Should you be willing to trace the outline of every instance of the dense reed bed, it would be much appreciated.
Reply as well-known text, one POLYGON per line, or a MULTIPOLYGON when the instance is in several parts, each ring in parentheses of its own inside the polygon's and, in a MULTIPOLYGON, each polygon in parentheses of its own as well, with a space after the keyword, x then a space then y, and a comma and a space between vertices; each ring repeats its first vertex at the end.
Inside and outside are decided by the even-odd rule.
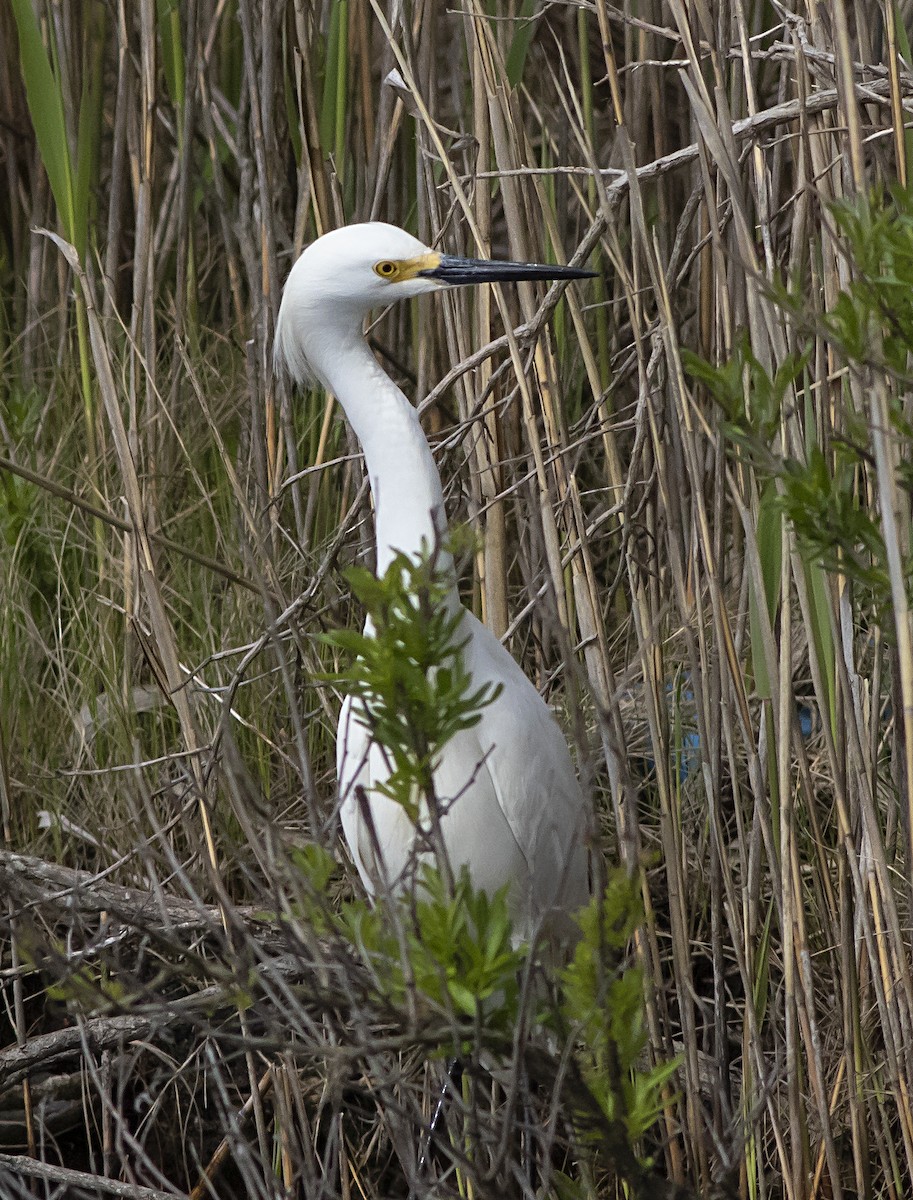
POLYGON ((846 0, 770 3, 363 0, 15 3, 0 8, 0 821, 0 1191, 5 1195, 324 1196, 618 1194, 771 1197, 905 1197, 913 1191, 913 960, 910 918, 913 749, 908 311, 913 264, 906 129, 913 86, 903 5, 846 0), (282 282, 300 247, 324 229, 365 218, 388 220, 451 252, 588 263, 600 278, 566 292, 464 290, 382 315, 369 334, 384 363, 422 404, 455 518, 482 536, 463 571, 465 598, 508 643, 560 715, 593 802, 601 883, 618 864, 633 876, 645 911, 625 960, 644 974, 645 1063, 674 1063, 655 1124, 642 1131, 586 1121, 594 1087, 576 1072, 572 1033, 526 1047, 522 1029, 456 1031, 453 1012, 379 989, 368 958, 326 934, 359 885, 338 841, 333 768, 334 654, 318 633, 360 621, 339 568, 366 557, 371 518, 360 460, 330 397, 289 393, 271 374, 272 337, 282 282), (468 1077, 454 1088, 448 1147, 419 1152, 448 1047, 470 1046, 468 1077), (860 198, 898 182, 898 198, 865 210, 860 198))

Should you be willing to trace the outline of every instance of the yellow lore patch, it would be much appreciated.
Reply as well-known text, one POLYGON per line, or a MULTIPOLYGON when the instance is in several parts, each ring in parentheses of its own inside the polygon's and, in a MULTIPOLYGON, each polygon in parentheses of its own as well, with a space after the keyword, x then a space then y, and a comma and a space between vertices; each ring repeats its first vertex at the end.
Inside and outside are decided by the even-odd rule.
POLYGON ((429 252, 423 255, 404 260, 383 259, 376 263, 373 268, 374 272, 381 278, 390 282, 399 282, 415 279, 421 271, 433 270, 440 266, 441 256, 435 252, 429 252))

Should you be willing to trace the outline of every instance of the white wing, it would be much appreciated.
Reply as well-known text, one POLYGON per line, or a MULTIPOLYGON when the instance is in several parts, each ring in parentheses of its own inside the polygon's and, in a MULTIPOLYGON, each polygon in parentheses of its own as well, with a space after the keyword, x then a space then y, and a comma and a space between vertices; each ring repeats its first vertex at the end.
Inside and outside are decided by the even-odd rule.
MULTIPOLYGON (((468 640, 463 656, 475 687, 494 682, 503 688, 497 700, 483 710, 481 723, 454 736, 444 749, 434 782, 442 813, 441 824, 448 857, 454 871, 467 864, 475 886, 492 892, 509 883, 512 914, 519 933, 526 934, 537 920, 574 910, 588 898, 585 805, 563 734, 540 695, 493 634, 467 611, 461 635, 468 640)), ((342 826, 356 867, 370 894, 382 886, 396 887, 415 863, 416 830, 402 807, 372 790, 388 773, 384 755, 357 718, 357 709, 348 697, 340 714, 337 747, 342 826)))
POLYGON ((494 635, 469 612, 463 621, 471 637, 464 653, 476 687, 482 681, 502 683, 502 691, 497 701, 483 710, 482 721, 477 727, 496 800, 518 843, 528 867, 527 895, 516 897, 522 909, 533 922, 554 911, 572 912, 587 902, 589 891, 586 840, 587 822, 586 807, 564 735, 552 713, 528 678, 494 635))

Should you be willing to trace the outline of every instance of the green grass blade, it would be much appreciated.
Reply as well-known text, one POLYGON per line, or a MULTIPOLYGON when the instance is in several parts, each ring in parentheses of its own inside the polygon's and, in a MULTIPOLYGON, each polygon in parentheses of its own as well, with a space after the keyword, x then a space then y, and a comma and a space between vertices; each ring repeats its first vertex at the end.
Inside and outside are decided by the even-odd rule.
MULTIPOLYGON (((180 12, 176 0, 158 0, 157 11, 159 34, 162 51, 162 65, 168 92, 176 108, 183 109, 185 97, 185 68, 180 23, 180 12)), ((178 137, 182 135, 178 125, 178 137)))
POLYGON ((516 88, 522 79, 529 48, 537 25, 533 19, 536 7, 536 0, 524 0, 516 24, 516 29, 506 59, 506 72, 511 88, 516 88))
MULTIPOLYGON (((760 498, 757 523, 757 542, 764 593, 763 602, 766 606, 771 624, 775 622, 777 607, 779 602, 782 566, 782 513, 777 501, 777 493, 773 481, 769 481, 760 498)), ((749 588, 749 613, 752 653, 752 665, 758 697, 770 699, 773 693, 765 656, 760 609, 761 600, 752 582, 749 588)))
POLYGON ((85 76, 79 111, 77 139, 77 155, 75 175, 73 243, 80 258, 84 256, 88 236, 92 181, 96 176, 102 120, 102 82, 104 69, 105 19, 104 9, 95 5, 92 14, 94 18, 90 65, 85 76))
POLYGON ((320 156, 326 158, 333 157, 335 172, 344 191, 347 157, 346 134, 349 100, 348 91, 350 74, 349 53, 349 17, 348 0, 340 0, 330 7, 325 38, 319 45, 323 51, 322 62, 318 58, 311 67, 320 80, 319 149, 320 156))
POLYGON ((835 728, 836 712, 836 687, 835 649, 830 616, 830 590, 827 572, 819 565, 807 563, 805 567, 809 597, 811 601, 811 634, 818 653, 827 694, 825 698, 828 718, 832 732, 835 728))
POLYGON ((27 100, 40 152, 65 234, 70 241, 74 240, 76 228, 76 201, 72 166, 65 125, 63 99, 59 82, 53 72, 42 38, 40 26, 29 0, 12 0, 19 38, 20 65, 26 89, 27 100))

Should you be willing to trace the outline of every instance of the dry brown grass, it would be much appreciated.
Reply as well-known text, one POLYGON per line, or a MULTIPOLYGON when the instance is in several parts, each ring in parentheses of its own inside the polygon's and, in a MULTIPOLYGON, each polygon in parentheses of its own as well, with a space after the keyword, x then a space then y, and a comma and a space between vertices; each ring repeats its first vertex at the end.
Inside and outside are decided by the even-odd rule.
MULTIPOLYGON (((798 454, 843 436, 847 410, 867 418, 874 458, 860 483, 901 557, 910 551, 909 497, 884 419, 888 383, 847 370, 819 327, 850 271, 828 204, 907 174, 903 125, 913 87, 884 3, 706 4, 693 0, 537 4, 520 85, 521 3, 374 0, 157 4, 38 5, 58 71, 74 161, 86 161, 91 199, 85 287, 41 228, 61 227, 25 104, 11 10, 0 8, 0 245, 0 568, 0 793, 7 900, 0 964, 0 1145, 0 1193, 91 1195, 91 1180, 53 1182, 54 1163, 164 1195, 189 1192, 217 1151, 211 1195, 384 1197, 423 1190, 416 1140, 437 1086, 423 1049, 447 1034, 445 1017, 387 1012, 358 964, 327 948, 300 917, 312 903, 291 851, 309 839, 338 850, 331 762, 335 696, 317 681, 328 655, 314 633, 355 619, 336 568, 369 544, 369 510, 355 448, 327 399, 279 392, 270 372, 272 332, 283 278, 303 242, 346 220, 387 219, 457 252, 586 260, 604 275, 554 306, 532 290, 454 295, 387 314, 371 333, 384 358, 426 402, 454 518, 469 518, 485 537, 465 592, 561 711, 602 826, 604 859, 639 872, 648 917, 639 936, 652 1056, 682 1059, 651 1149, 662 1174, 701 1195, 898 1198, 913 1191, 910 779, 913 769, 913 654, 902 586, 888 630, 860 620, 848 579, 802 560, 788 525, 772 552, 761 477, 732 451, 713 400, 682 370, 682 346, 722 361, 747 329, 756 358, 771 369, 809 341, 807 383, 785 409, 777 444, 798 454), (770 297, 777 275, 801 281, 808 320, 801 326, 770 297), (74 296, 90 297, 81 344, 74 296), (773 605, 754 604, 774 577, 773 605)), ((527 1055, 521 1039, 503 1048, 509 1102, 480 1067, 466 1092, 467 1142, 452 1149, 474 1196, 522 1189, 525 1169, 515 1130, 531 1112, 540 1177, 559 1195, 549 1162, 586 1190, 615 1195, 614 1170, 588 1177, 564 1107, 575 1081, 527 1055)), ((357 887, 342 857, 330 904, 357 887)))

